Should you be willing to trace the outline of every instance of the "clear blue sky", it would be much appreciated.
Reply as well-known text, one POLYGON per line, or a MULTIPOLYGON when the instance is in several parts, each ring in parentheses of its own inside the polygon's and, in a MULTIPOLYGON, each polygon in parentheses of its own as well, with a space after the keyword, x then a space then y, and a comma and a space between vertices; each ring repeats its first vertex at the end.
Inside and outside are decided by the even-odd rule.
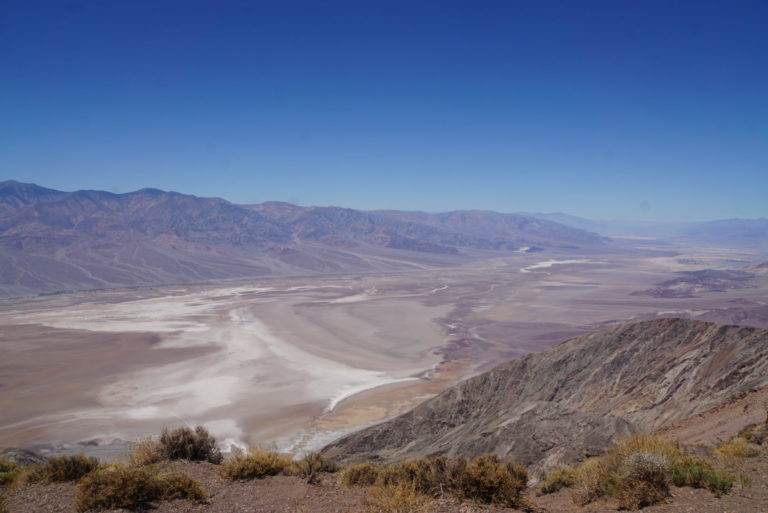
POLYGON ((560 211, 588 217, 663 220, 698 220, 731 217, 768 217, 768 1, 684 0, 370 1, 351 2, 112 0, 53 1, 3 0, 0 4, 0 179, 16 179, 64 190, 87 188, 126 192, 146 186, 226 199, 243 204, 280 199, 303 204, 440 211, 467 207, 505 211, 560 211))

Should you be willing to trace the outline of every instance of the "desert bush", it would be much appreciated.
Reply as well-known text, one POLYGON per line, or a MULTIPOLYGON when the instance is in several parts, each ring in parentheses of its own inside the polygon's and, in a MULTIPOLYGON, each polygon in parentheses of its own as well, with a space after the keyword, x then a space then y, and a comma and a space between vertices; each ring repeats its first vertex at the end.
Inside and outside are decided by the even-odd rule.
POLYGON ((291 475, 295 475, 304 479, 311 484, 315 483, 321 473, 334 473, 340 470, 341 467, 336 463, 324 457, 316 451, 307 455, 303 459, 292 462, 288 471, 291 475))
POLYGON ((78 484, 75 491, 75 510, 80 512, 91 510, 124 508, 135 509, 147 506, 150 502, 159 498, 161 494, 160 486, 155 478, 155 474, 150 468, 136 467, 131 467, 120 464, 116 464, 103 468, 82 479, 78 484))
POLYGON ((75 510, 79 512, 121 508, 134 509, 145 508, 152 502, 157 500, 186 499, 192 502, 199 503, 206 501, 206 494, 195 480, 182 473, 174 472, 163 474, 153 467, 136 467, 117 463, 99 469, 81 479, 75 490, 75 510))
POLYGON ((670 475, 672 483, 676 486, 682 487, 685 486, 697 488, 708 488, 717 498, 727 493, 732 489, 735 479, 732 474, 716 468, 714 464, 710 461, 705 459, 686 455, 673 463, 670 467, 670 475))
POLYGON ((342 473, 341 480, 344 485, 348 487, 357 486, 373 486, 378 480, 383 467, 369 462, 365 462, 359 464, 353 465, 345 469, 342 473))
POLYGON ((383 466, 379 466, 369 463, 364 463, 347 468, 342 477, 342 482, 348 486, 376 486, 383 489, 393 489, 404 485, 418 494, 426 496, 435 496, 448 493, 460 499, 511 507, 527 507, 527 502, 523 499, 522 494, 526 487, 528 476, 526 470, 516 465, 501 463, 497 456, 488 454, 481 456, 469 462, 463 457, 451 458, 428 458, 412 460, 383 466))
POLYGON ((163 460, 163 455, 161 455, 158 444, 153 440, 151 436, 147 436, 139 439, 135 442, 131 444, 131 448, 129 456, 129 460, 132 465, 140 466, 154 464, 163 460))
POLYGON ((585 461, 577 468, 575 481, 571 490, 571 497, 576 504, 583 506, 605 496, 611 496, 617 499, 622 509, 635 509, 654 504, 669 496, 670 485, 708 488, 717 498, 731 490, 735 479, 732 475, 716 468, 712 462, 688 455, 675 444, 657 436, 639 435, 621 441, 609 448, 603 456, 585 461))
MULTIPOLYGON (((172 430, 164 429, 161 434, 156 444, 156 448, 160 460, 175 460, 208 461, 218 465, 222 460, 221 451, 216 447, 217 442, 203 426, 197 426, 194 430, 186 426, 172 430)), ((142 442, 147 446, 143 449, 151 459, 151 451, 146 440, 142 442)))
POLYGON ((194 503, 205 503, 207 500, 207 495, 198 482, 188 475, 182 472, 175 471, 163 474, 158 474, 156 478, 161 491, 161 499, 165 500, 184 499, 194 503))
POLYGON ((417 491, 413 483, 402 482, 397 484, 377 485, 369 487, 365 502, 365 509, 366 513, 424 513, 429 510, 432 503, 432 498, 417 491))
POLYGON ((650 452, 633 452, 623 462, 619 472, 618 488, 616 493, 620 508, 634 510, 657 503, 670 495, 669 460, 665 454, 650 452))
POLYGON ((756 456, 760 453, 760 448, 741 437, 737 437, 725 442, 724 442, 716 449, 716 453, 719 459, 724 463, 730 465, 737 465, 747 458, 756 456))
POLYGON ((22 468, 19 464, 14 461, 3 459, 5 458, 0 458, 0 486, 10 484, 14 482, 19 476, 21 472, 22 468))
POLYGON ((609 495, 615 497, 624 508, 633 509, 656 503, 669 495, 670 476, 669 472, 670 464, 684 455, 678 446, 660 437, 648 435, 635 435, 620 441, 606 451, 603 456, 586 461, 578 468, 575 482, 571 492, 571 497, 576 504, 585 505, 603 496, 609 495))
POLYGON ((97 469, 99 465, 98 459, 80 454, 75 455, 59 456, 50 457, 43 463, 39 465, 33 465, 24 469, 19 477, 20 481, 31 483, 43 483, 48 484, 57 482, 78 481, 83 477, 97 469))
POLYGON ((563 466, 545 474, 541 482, 537 488, 536 492, 538 496, 554 493, 562 489, 571 487, 575 482, 577 473, 576 470, 569 466, 563 466))
POLYGON ((572 501, 579 506, 583 506, 592 502, 605 495, 609 487, 611 477, 607 466, 602 458, 591 458, 584 461, 577 469, 575 479, 570 492, 572 501))
POLYGON ((377 483, 384 486, 397 485, 403 483, 410 483, 418 493, 435 496, 451 488, 450 463, 446 458, 423 458, 387 465, 380 470, 377 483))
POLYGON ((278 453, 264 451, 260 449, 253 449, 247 453, 239 452, 234 454, 223 462, 219 469, 219 475, 223 478, 232 481, 259 478, 281 474, 287 474, 291 473, 292 462, 289 456, 278 453))
POLYGON ((743 431, 739 436, 744 439, 751 444, 758 446, 765 445, 768 441, 768 424, 764 425, 758 426, 753 426, 743 431))
POLYGON ((451 483, 452 493, 461 499, 470 500, 507 507, 519 507, 522 503, 522 493, 525 489, 527 484, 527 472, 514 465, 503 465, 494 454, 487 454, 474 459, 460 470, 454 469, 451 483))

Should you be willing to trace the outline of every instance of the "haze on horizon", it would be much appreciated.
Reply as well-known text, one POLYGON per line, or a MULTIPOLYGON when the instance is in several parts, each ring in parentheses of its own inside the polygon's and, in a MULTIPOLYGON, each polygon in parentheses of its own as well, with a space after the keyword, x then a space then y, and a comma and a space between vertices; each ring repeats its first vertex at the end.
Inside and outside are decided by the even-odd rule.
POLYGON ((247 203, 281 200, 304 205, 335 205, 360 209, 426 210, 485 209, 506 212, 563 212, 588 218, 675 221, 768 217, 768 34, 764 29, 768 5, 758 1, 710 2, 442 2, 330 3, 172 2, 10 1, 0 7, 2 65, 0 85, 0 180, 13 179, 62 190, 99 189, 120 193, 150 187, 247 203))

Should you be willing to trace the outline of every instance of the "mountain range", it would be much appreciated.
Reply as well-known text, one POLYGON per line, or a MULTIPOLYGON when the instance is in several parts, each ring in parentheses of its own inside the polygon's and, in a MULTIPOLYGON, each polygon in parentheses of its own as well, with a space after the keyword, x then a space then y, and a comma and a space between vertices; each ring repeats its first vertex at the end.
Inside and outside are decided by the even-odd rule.
POLYGON ((763 250, 768 250, 768 219, 763 218, 753 219, 726 219, 702 222, 654 222, 611 220, 594 220, 561 213, 530 213, 525 215, 548 220, 572 227, 613 237, 643 237, 676 240, 680 242, 703 242, 709 245, 763 250))
POLYGON ((148 188, 124 194, 85 190, 65 192, 14 181, 0 182, 0 296, 84 289, 201 282, 234 278, 411 269, 435 265, 455 265, 485 251, 534 251, 544 248, 564 248, 575 251, 610 247, 610 240, 597 234, 529 216, 482 211, 457 211, 434 214, 420 212, 364 211, 335 207, 303 207, 277 201, 254 205, 239 205, 217 198, 205 198, 148 188))

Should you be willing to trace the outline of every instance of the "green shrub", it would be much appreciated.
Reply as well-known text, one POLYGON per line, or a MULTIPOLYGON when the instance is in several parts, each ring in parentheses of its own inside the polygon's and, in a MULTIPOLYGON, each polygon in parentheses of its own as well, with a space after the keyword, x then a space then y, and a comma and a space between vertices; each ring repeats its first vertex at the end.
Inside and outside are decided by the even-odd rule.
POLYGON ((719 498, 728 493, 732 490, 735 480, 734 476, 725 472, 713 472, 707 479, 707 487, 715 497, 719 498))
POLYGON ((563 466, 548 473, 544 476, 536 492, 538 496, 554 493, 564 488, 569 488, 575 483, 577 474, 576 470, 569 466, 563 466))
POLYGON ((222 460, 222 453, 217 447, 216 439, 210 435, 204 427, 198 426, 193 430, 185 426, 170 431, 166 429, 163 430, 157 443, 157 451, 160 460, 175 460, 208 461, 218 465, 222 460))
POLYGON ((232 481, 259 478, 281 474, 289 474, 291 469, 292 463, 291 459, 286 455, 273 452, 269 452, 258 449, 253 449, 248 453, 237 452, 224 461, 219 468, 219 475, 223 478, 232 481))
POLYGON ((83 478, 78 484, 75 490, 75 510, 79 512, 121 508, 134 509, 147 508, 151 502, 158 500, 186 499, 192 502, 199 503, 206 501, 206 494, 195 480, 182 473, 176 472, 161 474, 153 467, 136 467, 117 463, 97 470, 83 478))

